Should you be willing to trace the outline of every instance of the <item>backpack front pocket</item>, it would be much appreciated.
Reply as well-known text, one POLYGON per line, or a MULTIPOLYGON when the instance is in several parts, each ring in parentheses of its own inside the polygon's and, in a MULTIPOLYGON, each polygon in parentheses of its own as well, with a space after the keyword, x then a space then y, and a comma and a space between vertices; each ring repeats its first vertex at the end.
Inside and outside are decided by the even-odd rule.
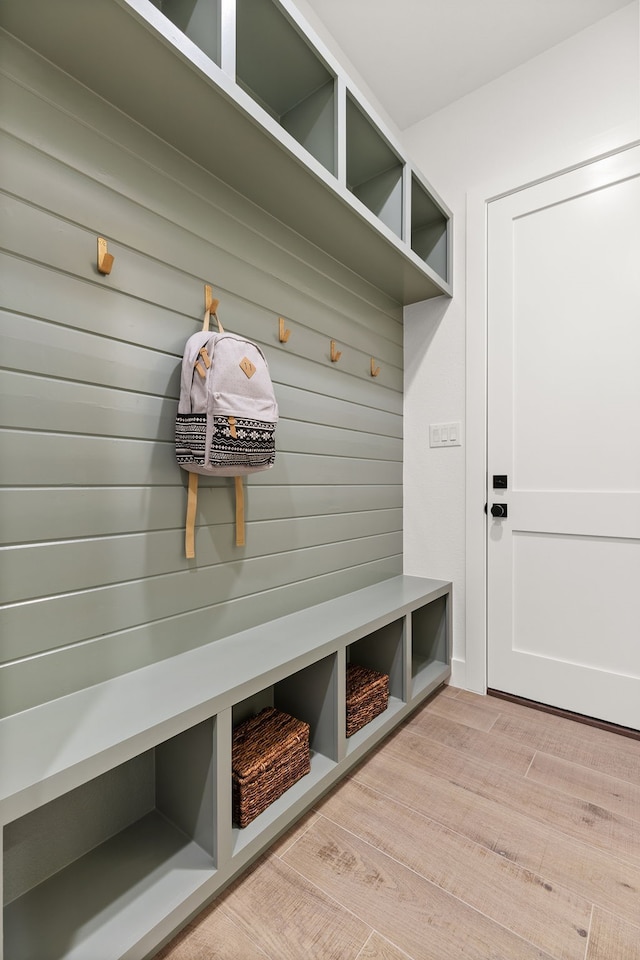
POLYGON ((274 464, 275 456, 275 431, 276 423, 272 422, 230 415, 215 415, 214 420, 214 427, 211 445, 209 465, 227 471, 232 475, 246 474, 266 469, 274 464))

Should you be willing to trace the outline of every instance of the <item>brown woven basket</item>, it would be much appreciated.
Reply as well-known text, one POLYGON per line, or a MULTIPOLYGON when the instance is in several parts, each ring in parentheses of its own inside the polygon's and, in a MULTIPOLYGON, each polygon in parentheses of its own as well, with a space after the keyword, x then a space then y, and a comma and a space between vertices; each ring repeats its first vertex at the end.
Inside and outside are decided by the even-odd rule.
POLYGON ((372 669, 354 664, 348 664, 346 674, 346 736, 349 737, 381 713, 387 709, 389 692, 389 676, 372 669))
POLYGON ((245 827, 291 786, 310 771, 309 724, 294 718, 272 707, 266 707, 257 715, 239 725, 233 732, 232 747, 232 806, 234 824, 245 827))

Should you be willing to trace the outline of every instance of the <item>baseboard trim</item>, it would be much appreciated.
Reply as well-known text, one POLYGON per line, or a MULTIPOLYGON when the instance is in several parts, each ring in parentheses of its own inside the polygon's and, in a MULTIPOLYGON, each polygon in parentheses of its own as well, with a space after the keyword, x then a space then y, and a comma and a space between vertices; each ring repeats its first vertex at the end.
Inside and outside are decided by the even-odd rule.
POLYGON ((621 735, 633 739, 640 740, 640 731, 627 727, 548 705, 494 689, 488 687, 486 695, 519 704, 547 713, 558 716, 621 735))
POLYGON ((463 689, 467 689, 466 678, 466 662, 463 660, 452 658, 451 661, 451 677, 448 683, 452 686, 463 689))

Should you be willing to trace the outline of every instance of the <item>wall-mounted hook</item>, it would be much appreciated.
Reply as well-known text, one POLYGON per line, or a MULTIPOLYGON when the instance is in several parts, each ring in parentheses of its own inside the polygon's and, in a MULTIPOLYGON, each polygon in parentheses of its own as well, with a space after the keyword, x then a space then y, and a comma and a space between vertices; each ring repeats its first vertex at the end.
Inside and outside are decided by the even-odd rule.
POLYGON ((337 351, 335 339, 330 341, 331 351, 330 356, 331 362, 335 363, 339 361, 342 355, 342 351, 337 351))
POLYGON ((380 372, 380 366, 376 367, 374 358, 372 356, 371 359, 370 372, 372 377, 377 377, 380 372))
POLYGON ((279 341, 282 343, 286 343, 289 339, 292 330, 285 328, 285 321, 283 317, 279 317, 279 341))
POLYGON ((212 286, 205 283, 204 288, 205 310, 211 313, 216 313, 218 307, 220 302, 219 300, 213 297, 212 286))
MULTIPOLYGON (((220 301, 213 297, 212 288, 211 284, 204 284, 204 297, 205 307, 203 325, 203 331, 209 330, 210 324, 210 319, 212 314, 218 321, 217 315, 217 311, 220 301)), ((221 332, 222 332, 219 321, 218 322, 218 326, 221 332)))
POLYGON ((114 261, 114 256, 108 253, 108 248, 106 239, 99 237, 97 239, 97 269, 101 274, 106 275, 110 274, 114 261))

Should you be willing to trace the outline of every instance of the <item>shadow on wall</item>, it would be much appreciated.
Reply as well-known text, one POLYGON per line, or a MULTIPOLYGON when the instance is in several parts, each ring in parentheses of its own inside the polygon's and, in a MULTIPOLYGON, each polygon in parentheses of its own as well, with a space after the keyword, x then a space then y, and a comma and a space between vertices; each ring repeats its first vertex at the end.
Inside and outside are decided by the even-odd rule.
POLYGON ((404 378, 405 392, 410 388, 419 369, 424 356, 428 351, 442 320, 452 303, 452 298, 442 296, 419 304, 412 305, 404 310, 405 339, 408 333, 408 324, 412 322, 420 323, 420 350, 405 350, 404 365, 404 378))

